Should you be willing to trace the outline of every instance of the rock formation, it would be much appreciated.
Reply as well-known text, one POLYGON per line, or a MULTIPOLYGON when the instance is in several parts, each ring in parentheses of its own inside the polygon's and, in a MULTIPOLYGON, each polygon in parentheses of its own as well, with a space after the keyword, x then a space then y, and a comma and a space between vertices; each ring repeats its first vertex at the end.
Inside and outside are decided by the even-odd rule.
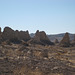
POLYGON ((13 31, 11 28, 7 27, 5 27, 3 33, 2 32, 2 37, 4 41, 7 40, 9 40, 15 37, 14 29, 13 31))
POLYGON ((2 36, 1 28, 0 26, 0 44, 2 41, 2 37, 1 34, 2 36))
POLYGON ((0 28, 0 39, 1 37, 1 26, 0 28))
POLYGON ((1 26, 0 28, 0 35, 1 33, 1 26))
POLYGON ((60 46, 67 47, 71 46, 70 45, 70 41, 69 34, 66 32, 63 38, 60 42, 60 46))
POLYGON ((72 41, 75 41, 75 33, 74 36, 74 40, 72 41))
POLYGON ((55 39, 55 43, 59 43, 58 39, 55 39))
POLYGON ((26 41, 30 40, 29 32, 28 31, 24 32, 26 31, 17 31, 19 30, 14 31, 14 30, 8 27, 5 27, 3 33, 2 34, 2 38, 4 41, 9 40, 16 43, 17 42, 21 43, 19 42, 22 40, 26 41))
POLYGON ((37 30, 35 34, 34 38, 33 38, 28 42, 36 44, 49 45, 53 45, 53 44, 48 38, 45 32, 43 31, 39 32, 39 30, 37 30))
POLYGON ((71 43, 72 46, 75 46, 75 35, 74 33, 74 38, 72 42, 71 43))
POLYGON ((20 33, 17 29, 15 32, 15 37, 16 37, 20 40, 22 40, 27 41, 31 39, 31 38, 28 31, 24 32, 26 31, 20 31, 20 33))

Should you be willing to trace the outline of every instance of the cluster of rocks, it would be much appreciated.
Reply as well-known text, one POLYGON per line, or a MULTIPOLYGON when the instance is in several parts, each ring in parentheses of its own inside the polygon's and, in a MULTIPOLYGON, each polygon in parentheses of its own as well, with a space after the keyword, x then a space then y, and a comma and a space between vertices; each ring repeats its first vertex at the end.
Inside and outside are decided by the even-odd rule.
POLYGON ((21 43, 23 41, 33 44, 37 44, 46 45, 53 45, 53 44, 49 39, 44 31, 38 32, 40 31, 37 31, 34 37, 35 38, 31 38, 28 31, 17 31, 19 30, 14 31, 14 30, 8 27, 5 27, 3 32, 1 32, 1 27, 0 30, 0 39, 1 37, 0 41, 9 41, 15 43, 21 43))
MULTIPOLYGON (((7 41, 8 44, 9 42, 16 43, 22 43, 27 45, 28 44, 32 44, 36 45, 34 44, 45 45, 54 45, 54 43, 49 40, 51 39, 49 39, 44 31, 39 32, 39 30, 37 30, 34 37, 32 39, 30 36, 28 31, 17 31, 19 30, 14 31, 14 30, 8 27, 5 27, 3 32, 1 32, 1 27, 0 30, 0 43, 4 41, 7 41)), ((55 44, 59 43, 60 46, 65 47, 74 46, 75 44, 75 34, 74 36, 74 40, 71 42, 70 43, 69 33, 65 33, 64 37, 63 38, 60 42, 60 44, 58 40, 59 39, 55 39, 55 44)))
POLYGON ((26 31, 19 31, 17 30, 15 31, 8 27, 5 27, 3 33, 2 34, 2 38, 4 41, 9 40, 14 42, 17 41, 17 42, 21 40, 27 41, 31 39, 28 31, 24 32, 26 31))

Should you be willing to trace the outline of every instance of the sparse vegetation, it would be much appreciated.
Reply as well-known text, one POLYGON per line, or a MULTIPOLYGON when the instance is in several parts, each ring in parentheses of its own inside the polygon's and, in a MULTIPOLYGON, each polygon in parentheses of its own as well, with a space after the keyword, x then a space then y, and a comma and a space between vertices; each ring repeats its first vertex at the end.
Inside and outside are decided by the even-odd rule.
POLYGON ((38 34, 40 33, 37 34, 41 36, 38 36, 39 38, 40 39, 36 38, 37 42, 40 41, 43 43, 44 43, 44 45, 37 43, 39 44, 35 43, 37 44, 33 43, 35 44, 29 42, 29 41, 20 40, 17 38, 15 38, 15 37, 8 40, 1 39, 2 41, 0 45, 0 75, 75 75, 75 46, 70 46, 70 43, 68 44, 69 46, 67 46, 67 43, 70 42, 69 39, 67 41, 67 39, 62 42, 61 43, 66 46, 68 47, 59 46, 61 45, 58 44, 52 45, 50 41, 47 40, 49 40, 44 32, 44 35, 41 33, 43 32, 39 32, 42 34, 38 34), (66 44, 63 43, 66 41, 66 44), (44 37, 43 41, 42 39, 44 37), (47 43, 49 42, 50 44, 47 43), (45 37, 44 36, 45 35, 45 37))
POLYGON ((70 75, 74 75, 75 73, 75 69, 74 65, 75 63, 74 59, 75 61, 74 55, 75 57, 75 47, 66 48, 55 46, 51 47, 53 46, 43 46, 39 45, 33 46, 34 45, 26 46, 18 44, 7 45, 3 44, 4 46, 4 48, 1 44, 0 47, 0 75, 4 75, 2 74, 7 75, 5 74, 10 75, 68 75, 66 74, 70 75), (70 55, 69 53, 70 51, 70 55))

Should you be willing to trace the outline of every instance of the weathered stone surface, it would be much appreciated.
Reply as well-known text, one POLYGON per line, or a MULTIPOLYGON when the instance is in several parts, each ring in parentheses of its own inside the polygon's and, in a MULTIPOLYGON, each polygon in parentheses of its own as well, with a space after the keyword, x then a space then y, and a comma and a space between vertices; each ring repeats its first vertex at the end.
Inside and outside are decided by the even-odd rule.
POLYGON ((21 40, 27 41, 31 39, 28 31, 24 32, 26 31, 20 31, 20 35, 19 36, 21 40))
POLYGON ((0 26, 0 44, 2 41, 2 37, 1 34, 2 36, 1 28, 0 26))
POLYGON ((27 41, 31 39, 31 38, 28 31, 24 32, 26 31, 20 31, 16 30, 15 33, 15 37, 16 37, 20 40, 22 40, 27 41))
POLYGON ((75 35, 74 33, 74 38, 71 42, 71 45, 74 46, 75 46, 75 35))
POLYGON ((22 40, 26 41, 30 40, 29 32, 28 31, 24 32, 26 31, 17 31, 19 30, 14 31, 14 30, 8 27, 5 27, 3 33, 2 34, 2 38, 5 42, 5 40, 9 40, 15 42, 20 42, 22 40))
POLYGON ((74 36, 74 40, 72 41, 75 41, 75 33, 74 36))
POLYGON ((3 40, 9 40, 15 37, 15 35, 14 30, 13 30, 10 28, 9 27, 5 27, 3 32, 2 35, 3 40))
POLYGON ((0 39, 1 37, 1 26, 0 28, 0 39))
POLYGON ((0 28, 0 35, 1 33, 1 26, 0 28))
POLYGON ((35 39, 35 37, 33 38, 32 39, 28 41, 28 43, 35 44, 39 44, 44 45, 37 36, 35 39))
POLYGON ((60 42, 60 45, 64 47, 69 47, 70 45, 70 41, 69 34, 66 32, 63 38, 60 42))
POLYGON ((53 45, 53 44, 49 39, 44 31, 39 32, 39 30, 37 30, 35 34, 34 38, 33 38, 28 42, 32 43, 45 45, 53 45))

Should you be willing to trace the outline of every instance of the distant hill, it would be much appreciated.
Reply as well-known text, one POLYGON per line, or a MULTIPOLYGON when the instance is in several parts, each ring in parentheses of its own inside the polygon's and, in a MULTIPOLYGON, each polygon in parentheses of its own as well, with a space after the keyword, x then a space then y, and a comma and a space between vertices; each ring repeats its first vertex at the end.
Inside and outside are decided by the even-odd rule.
POLYGON ((30 36, 33 37, 34 37, 35 33, 31 33, 30 36))
MULTIPOLYGON (((62 33, 60 34, 48 35, 47 35, 49 39, 53 42, 56 40, 54 39, 58 39, 60 41, 63 37, 65 34, 66 33, 62 33)), ((73 40, 74 36, 74 34, 69 33, 70 39, 71 40, 73 40)), ((34 37, 35 33, 31 33, 30 36, 33 37, 34 37)))

